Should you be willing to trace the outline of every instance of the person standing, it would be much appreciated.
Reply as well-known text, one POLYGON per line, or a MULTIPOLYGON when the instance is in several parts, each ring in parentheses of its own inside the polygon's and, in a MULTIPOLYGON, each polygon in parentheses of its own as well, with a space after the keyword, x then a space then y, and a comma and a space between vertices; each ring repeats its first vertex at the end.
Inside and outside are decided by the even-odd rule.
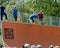
POLYGON ((15 22, 17 21, 17 15, 18 11, 15 5, 14 8, 12 10, 15 22))
POLYGON ((7 17, 7 13, 5 11, 5 4, 2 4, 1 8, 0 6, 1 10, 1 22, 3 19, 4 14, 5 16, 6 22, 8 18, 7 17))
POLYGON ((43 25, 43 21, 42 23, 43 19, 43 14, 42 9, 38 14, 38 18, 40 23, 42 24, 40 25, 43 25))

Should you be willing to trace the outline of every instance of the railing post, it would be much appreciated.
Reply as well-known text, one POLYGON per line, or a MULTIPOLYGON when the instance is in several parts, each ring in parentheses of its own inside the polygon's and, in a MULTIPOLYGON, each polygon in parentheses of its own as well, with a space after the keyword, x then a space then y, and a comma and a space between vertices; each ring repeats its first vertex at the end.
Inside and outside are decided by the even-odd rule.
POLYGON ((59 27, 60 25, 60 17, 59 19, 59 27))
POLYGON ((52 26, 52 17, 50 15, 50 26, 52 26))

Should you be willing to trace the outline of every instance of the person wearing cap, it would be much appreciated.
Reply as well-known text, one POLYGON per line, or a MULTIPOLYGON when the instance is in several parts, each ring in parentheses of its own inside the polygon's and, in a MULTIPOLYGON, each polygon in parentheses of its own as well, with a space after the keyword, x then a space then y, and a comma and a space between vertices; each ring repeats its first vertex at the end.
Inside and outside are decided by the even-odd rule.
POLYGON ((42 46, 41 45, 37 45, 37 48, 42 48, 42 46))
POLYGON ((14 8, 12 10, 15 22, 17 21, 17 15, 18 11, 15 5, 14 8))

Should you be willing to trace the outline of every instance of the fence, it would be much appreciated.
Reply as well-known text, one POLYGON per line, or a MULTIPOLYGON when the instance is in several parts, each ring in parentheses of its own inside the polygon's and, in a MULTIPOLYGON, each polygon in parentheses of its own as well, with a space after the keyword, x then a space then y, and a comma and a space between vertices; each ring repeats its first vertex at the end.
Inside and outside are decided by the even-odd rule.
MULTIPOLYGON (((55 26, 60 26, 60 17, 48 16, 44 16, 44 17, 43 21, 44 25, 55 26)), ((30 13, 26 13, 20 12, 22 13, 18 12, 18 17, 21 19, 22 23, 26 23, 28 18, 29 18, 30 13)), ((12 12, 7 12, 8 16, 8 21, 10 22, 14 22, 14 18, 13 17, 12 12)), ((36 20, 36 24, 39 24, 37 22, 36 20)))
POLYGON ((60 26, 60 18, 59 17, 49 16, 45 16, 44 19, 44 21, 43 21, 45 25, 54 26, 60 26))

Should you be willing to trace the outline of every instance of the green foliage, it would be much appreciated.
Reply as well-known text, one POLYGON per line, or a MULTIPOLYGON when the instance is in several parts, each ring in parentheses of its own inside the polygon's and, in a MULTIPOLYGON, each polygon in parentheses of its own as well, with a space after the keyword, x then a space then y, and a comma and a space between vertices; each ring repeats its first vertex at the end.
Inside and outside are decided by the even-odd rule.
POLYGON ((31 8, 32 9, 38 13, 41 9, 43 11, 45 15, 53 16, 57 16, 60 17, 60 2, 58 2, 55 0, 56 1, 52 0, 26 0, 26 2, 23 0, 10 0, 9 4, 11 5, 15 5, 18 9, 20 12, 26 12, 31 13, 32 12, 31 8))
POLYGON ((54 0, 35 0, 32 2, 33 1, 29 1, 26 3, 27 7, 28 5, 30 9, 31 8, 35 10, 37 12, 41 11, 39 10, 43 10, 43 11, 45 15, 55 16, 59 16, 60 18, 60 2, 54 2, 54 0))
POLYGON ((31 9, 35 10, 37 13, 41 10, 43 11, 45 15, 55 16, 59 16, 60 18, 60 2, 58 2, 55 0, 56 1, 52 0, 26 0, 26 2, 23 0, 9 0, 11 1, 7 0, 2 0, 0 3, 0 4, 4 2, 9 1, 10 6, 11 5, 15 5, 18 9, 20 12, 26 12, 31 13, 32 12, 31 9))
POLYGON ((10 0, 0 0, 0 5, 4 3, 8 4, 10 0))
POLYGON ((26 12, 31 13, 32 12, 31 8, 32 9, 38 13, 41 9, 43 11, 45 15, 56 16, 60 17, 60 2, 57 2, 57 0, 53 1, 55 0, 26 0, 26 2, 23 0, 1 0, 0 4, 4 3, 8 1, 9 1, 10 6, 11 5, 15 5, 18 9, 20 12, 26 12))

